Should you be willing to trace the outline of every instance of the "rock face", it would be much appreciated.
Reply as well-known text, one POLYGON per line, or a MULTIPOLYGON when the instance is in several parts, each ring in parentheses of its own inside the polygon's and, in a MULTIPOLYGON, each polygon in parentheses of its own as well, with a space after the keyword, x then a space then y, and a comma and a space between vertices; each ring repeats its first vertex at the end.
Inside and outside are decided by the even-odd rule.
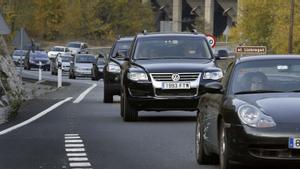
POLYGON ((23 96, 22 81, 18 75, 16 71, 16 68, 10 56, 5 56, 3 51, 1 48, 1 44, 0 46, 0 124, 4 122, 10 117, 15 115, 23 100, 23 96))

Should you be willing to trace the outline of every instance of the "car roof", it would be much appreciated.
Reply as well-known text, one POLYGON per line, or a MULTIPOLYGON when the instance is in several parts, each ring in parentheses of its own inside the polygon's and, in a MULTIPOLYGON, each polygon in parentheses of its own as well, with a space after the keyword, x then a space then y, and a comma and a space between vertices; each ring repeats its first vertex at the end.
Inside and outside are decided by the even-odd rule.
POLYGON ((200 37, 205 38, 207 37, 203 34, 196 33, 186 32, 155 32, 151 33, 139 34, 136 36, 139 38, 156 37, 170 37, 175 36, 179 37, 177 36, 186 37, 200 37))
POLYGON ((237 59, 236 63, 246 62, 250 61, 254 61, 269 60, 274 60, 291 59, 299 59, 300 61, 300 55, 291 55, 288 54, 284 55, 263 55, 247 56, 241 57, 237 59))
POLYGON ((64 46, 53 46, 56 48, 67 48, 64 46))
POLYGON ((73 43, 78 43, 83 44, 81 43, 86 44, 88 44, 86 42, 74 41, 72 42, 68 42, 68 44, 73 43))
POLYGON ((122 37, 116 41, 119 41, 117 42, 128 41, 133 41, 134 37, 122 37))

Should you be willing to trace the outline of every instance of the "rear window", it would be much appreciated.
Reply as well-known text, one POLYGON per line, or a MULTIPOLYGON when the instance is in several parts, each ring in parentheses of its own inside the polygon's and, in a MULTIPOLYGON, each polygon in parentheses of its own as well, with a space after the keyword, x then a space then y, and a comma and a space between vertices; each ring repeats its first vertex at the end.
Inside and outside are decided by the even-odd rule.
POLYGON ((81 46, 81 44, 79 43, 70 43, 66 46, 68 47, 75 48, 80 48, 81 46))

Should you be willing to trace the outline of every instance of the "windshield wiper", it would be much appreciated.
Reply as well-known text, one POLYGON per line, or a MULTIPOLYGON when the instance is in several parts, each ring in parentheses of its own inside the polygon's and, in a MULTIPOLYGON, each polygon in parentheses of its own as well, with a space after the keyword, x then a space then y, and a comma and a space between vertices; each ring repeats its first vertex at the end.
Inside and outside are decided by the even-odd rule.
POLYGON ((255 90, 253 91, 242 91, 234 93, 235 95, 242 94, 248 94, 263 93, 280 93, 284 91, 267 90, 255 90))

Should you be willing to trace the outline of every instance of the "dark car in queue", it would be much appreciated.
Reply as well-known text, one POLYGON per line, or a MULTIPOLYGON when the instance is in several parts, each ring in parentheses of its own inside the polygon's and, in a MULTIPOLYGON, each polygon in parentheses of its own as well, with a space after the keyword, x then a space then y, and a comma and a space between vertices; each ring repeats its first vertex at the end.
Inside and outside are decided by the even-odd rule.
POLYGON ((216 66, 214 57, 205 36, 197 33, 149 33, 137 35, 134 41, 129 55, 122 66, 121 84, 121 115, 125 121, 134 121, 138 120, 138 111, 164 111, 173 110, 196 111, 200 95, 203 93, 202 86, 209 82, 220 80, 223 75, 222 70, 216 66))
POLYGON ((300 74, 300 55, 266 55, 264 56, 249 56, 238 59, 230 65, 222 82, 209 83, 204 86, 207 93, 202 96, 199 103, 199 111, 197 119, 196 132, 196 157, 199 164, 208 164, 219 155, 220 169, 230 169, 237 164, 242 165, 271 165, 284 162, 290 165, 299 166, 300 158, 300 74))
POLYGON ((120 88, 121 88, 120 84, 120 80, 121 64, 123 64, 124 60, 124 55, 126 55, 128 50, 130 47, 133 40, 133 37, 124 37, 117 40, 116 40, 113 46, 110 51, 110 53, 103 70, 104 88, 104 97, 103 102, 106 103, 112 103, 113 101, 113 96, 116 95, 120 95, 120 88))
POLYGON ((17 67, 18 66, 22 64, 20 63, 23 63, 27 52, 26 50, 19 50, 17 49, 13 51, 12 56, 13 61, 17 67))
POLYGON ((70 62, 72 61, 73 57, 70 53, 59 53, 53 60, 52 62, 51 60, 51 74, 53 75, 57 75, 58 73, 58 67, 59 63, 58 65, 59 60, 61 60, 61 68, 63 73, 65 72, 69 72, 70 68, 70 62))
POLYGON ((69 76, 70 79, 76 79, 76 77, 91 77, 91 73, 92 65, 95 61, 96 60, 96 56, 91 54, 75 54, 73 58, 70 65, 69 76))
POLYGON ((93 64, 91 71, 91 79, 94 80, 98 80, 103 78, 103 71, 105 64, 105 57, 101 54, 99 54, 97 58, 93 64))
POLYGON ((44 70, 50 71, 50 61, 46 52, 44 51, 30 51, 29 55, 26 55, 24 61, 24 69, 29 70, 32 68, 37 68, 41 67, 44 70), (40 64, 41 62, 41 66, 40 64))

